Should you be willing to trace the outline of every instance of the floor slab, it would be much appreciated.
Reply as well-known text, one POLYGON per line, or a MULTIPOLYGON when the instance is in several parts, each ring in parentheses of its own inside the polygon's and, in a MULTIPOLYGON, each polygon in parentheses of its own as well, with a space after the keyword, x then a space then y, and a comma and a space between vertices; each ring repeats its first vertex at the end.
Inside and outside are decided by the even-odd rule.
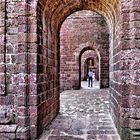
POLYGON ((100 89, 100 85, 99 81, 95 81, 93 82, 93 86, 92 87, 88 87, 88 81, 81 81, 81 89, 100 89))
POLYGON ((82 90, 77 90, 65 91, 61 93, 61 99, 60 97, 61 103, 61 107, 59 115, 55 119, 50 126, 48 126, 42 135, 39 139, 40 140, 120 140, 119 136, 116 130, 112 120, 109 113, 109 94, 108 89, 101 89, 103 90, 95 89, 90 90, 88 89, 80 89, 82 90))

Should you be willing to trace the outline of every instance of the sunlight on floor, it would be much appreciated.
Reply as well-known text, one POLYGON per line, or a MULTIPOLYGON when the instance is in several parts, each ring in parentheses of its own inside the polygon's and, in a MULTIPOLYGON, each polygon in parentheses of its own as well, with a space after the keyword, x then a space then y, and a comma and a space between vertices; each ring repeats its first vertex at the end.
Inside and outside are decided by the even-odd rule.
POLYGON ((82 89, 80 90, 69 90, 62 92, 62 93, 60 97, 60 112, 56 118, 51 122, 51 125, 47 126, 43 133, 38 140, 120 140, 120 138, 118 134, 114 124, 110 116, 109 109, 109 100, 110 94, 108 90, 109 89, 105 89, 95 90, 97 89, 89 90, 82 89))
POLYGON ((93 83, 93 87, 88 87, 88 81, 81 81, 81 89, 100 89, 99 81, 94 81, 93 83))

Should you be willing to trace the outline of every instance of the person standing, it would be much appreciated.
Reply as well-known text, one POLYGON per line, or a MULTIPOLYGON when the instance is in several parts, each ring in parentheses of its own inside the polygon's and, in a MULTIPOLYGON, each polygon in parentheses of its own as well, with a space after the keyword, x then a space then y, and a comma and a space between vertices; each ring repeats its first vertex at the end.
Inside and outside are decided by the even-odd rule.
POLYGON ((88 87, 90 87, 90 84, 92 88, 93 82, 93 73, 91 69, 90 70, 88 73, 88 87))

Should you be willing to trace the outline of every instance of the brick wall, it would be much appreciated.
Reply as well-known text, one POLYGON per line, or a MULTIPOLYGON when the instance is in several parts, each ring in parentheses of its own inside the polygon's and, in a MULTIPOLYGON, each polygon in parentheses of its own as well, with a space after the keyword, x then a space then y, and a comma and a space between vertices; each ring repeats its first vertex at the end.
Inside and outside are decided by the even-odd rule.
POLYGON ((17 120, 17 114, 15 118, 15 115, 17 111, 18 102, 17 97, 17 86, 14 80, 16 73, 18 73, 18 68, 16 64, 17 63, 17 59, 18 39, 18 35, 17 37, 18 31, 17 10, 15 7, 17 3, 14 2, 9 0, 5 1, 1 0, 3 1, 0 1, 0 127, 3 128, 1 133, 0 134, 1 138, 6 137, 10 139, 15 139, 15 131, 17 128, 17 124, 16 126, 17 120), (7 127, 8 132, 6 133, 5 131, 7 127), (8 125, 11 124, 11 126, 8 125))
MULTIPOLYGON (((139 32, 140 18, 139 16, 140 0, 126 0, 86 1, 82 1, 38 0, 27 0, 25 3, 25 0, 7 0, 5 1, 0 1, 0 58, 0 126, 1 130, 0 135, 2 139, 6 138, 15 139, 33 139, 39 136, 42 132, 44 127, 53 119, 54 119, 59 110, 59 79, 61 79, 59 74, 60 70, 60 54, 65 58, 62 53, 66 47, 67 49, 66 54, 68 58, 72 57, 67 52, 73 52, 74 56, 72 60, 76 60, 76 63, 67 63, 66 66, 75 65, 73 75, 75 75, 76 79, 69 79, 74 85, 79 86, 79 63, 81 59, 79 59, 85 51, 91 50, 102 49, 95 52, 100 54, 100 56, 101 70, 102 75, 100 75, 101 81, 103 87, 108 83, 103 80, 108 70, 108 55, 110 51, 110 76, 111 87, 110 85, 111 97, 111 113, 115 123, 123 139, 139 139, 140 128, 139 121, 140 118, 139 111, 140 106, 139 101, 140 80, 139 75, 139 58, 140 54, 139 50, 140 42, 139 32), (104 22, 100 16, 97 16, 94 20, 89 15, 85 25, 89 24, 88 29, 95 40, 89 36, 89 40, 93 43, 86 43, 86 37, 82 37, 83 29, 81 34, 78 29, 79 25, 77 21, 82 19, 74 19, 69 23, 69 27, 75 23, 74 26, 75 30, 66 28, 69 33, 65 35, 72 35, 74 30, 79 32, 79 39, 75 37, 72 43, 79 42, 78 47, 71 44, 69 44, 71 47, 64 46, 62 42, 66 43, 71 42, 72 36, 66 40, 60 40, 60 27, 65 25, 65 21, 62 26, 63 21, 71 14, 78 10, 96 10, 104 16, 109 26, 110 32, 106 32, 106 26, 102 26, 104 22), (91 27, 99 25, 101 26, 98 31, 90 32, 91 27), (110 50, 108 46, 108 33, 110 33, 110 50), (82 43, 78 41, 82 39, 82 43), (95 33, 98 33, 97 37, 95 33)), ((71 19, 69 17, 66 22, 71 19)), ((80 27, 84 28, 84 24, 80 27)), ((83 19, 82 22, 86 22, 83 19)))
POLYGON ((101 77, 100 75, 101 81, 101 87, 108 87, 109 83, 109 38, 108 34, 109 34, 106 22, 104 21, 103 17, 102 17, 96 13, 89 11, 81 11, 75 13, 68 17, 62 25, 60 35, 60 85, 61 90, 70 89, 76 89, 80 88, 80 80, 79 75, 81 75, 79 65, 80 61, 78 60, 82 54, 83 53, 88 50, 91 50, 98 51, 101 57, 100 59, 101 69, 101 77))
POLYGON ((98 56, 95 51, 91 50, 88 51, 84 52, 81 58, 81 80, 87 80, 87 77, 88 67, 87 67, 89 63, 92 63, 88 61, 91 61, 89 60, 93 61, 93 62, 92 66, 97 69, 93 70, 95 71, 95 76, 96 80, 99 80, 99 60, 98 56))

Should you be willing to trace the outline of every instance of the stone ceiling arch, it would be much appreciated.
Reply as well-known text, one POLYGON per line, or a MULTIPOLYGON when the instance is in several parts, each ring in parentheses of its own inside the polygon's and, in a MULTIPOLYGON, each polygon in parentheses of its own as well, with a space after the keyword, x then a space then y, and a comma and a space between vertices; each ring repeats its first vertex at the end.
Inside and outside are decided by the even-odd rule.
POLYGON ((79 59, 82 55, 83 53, 89 50, 90 50, 94 51, 97 55, 100 61, 100 55, 99 51, 96 47, 92 46, 87 46, 83 45, 84 46, 80 46, 79 48, 76 48, 75 52, 74 50, 75 60, 78 61, 79 61, 79 59))
POLYGON ((39 0, 38 3, 38 5, 42 8, 42 12, 45 12, 46 17, 45 15, 46 22, 50 22, 51 26, 53 30, 52 29, 52 33, 54 29, 55 30, 59 31, 63 22, 68 16, 74 12, 78 11, 79 10, 89 10, 94 11, 102 15, 106 20, 108 24, 111 24, 108 26, 112 26, 113 29, 117 21, 118 10, 119 0, 80 0, 82 1, 78 0, 76 2, 73 0, 70 1, 66 0, 61 1, 59 0, 46 0, 48 1, 39 0))

